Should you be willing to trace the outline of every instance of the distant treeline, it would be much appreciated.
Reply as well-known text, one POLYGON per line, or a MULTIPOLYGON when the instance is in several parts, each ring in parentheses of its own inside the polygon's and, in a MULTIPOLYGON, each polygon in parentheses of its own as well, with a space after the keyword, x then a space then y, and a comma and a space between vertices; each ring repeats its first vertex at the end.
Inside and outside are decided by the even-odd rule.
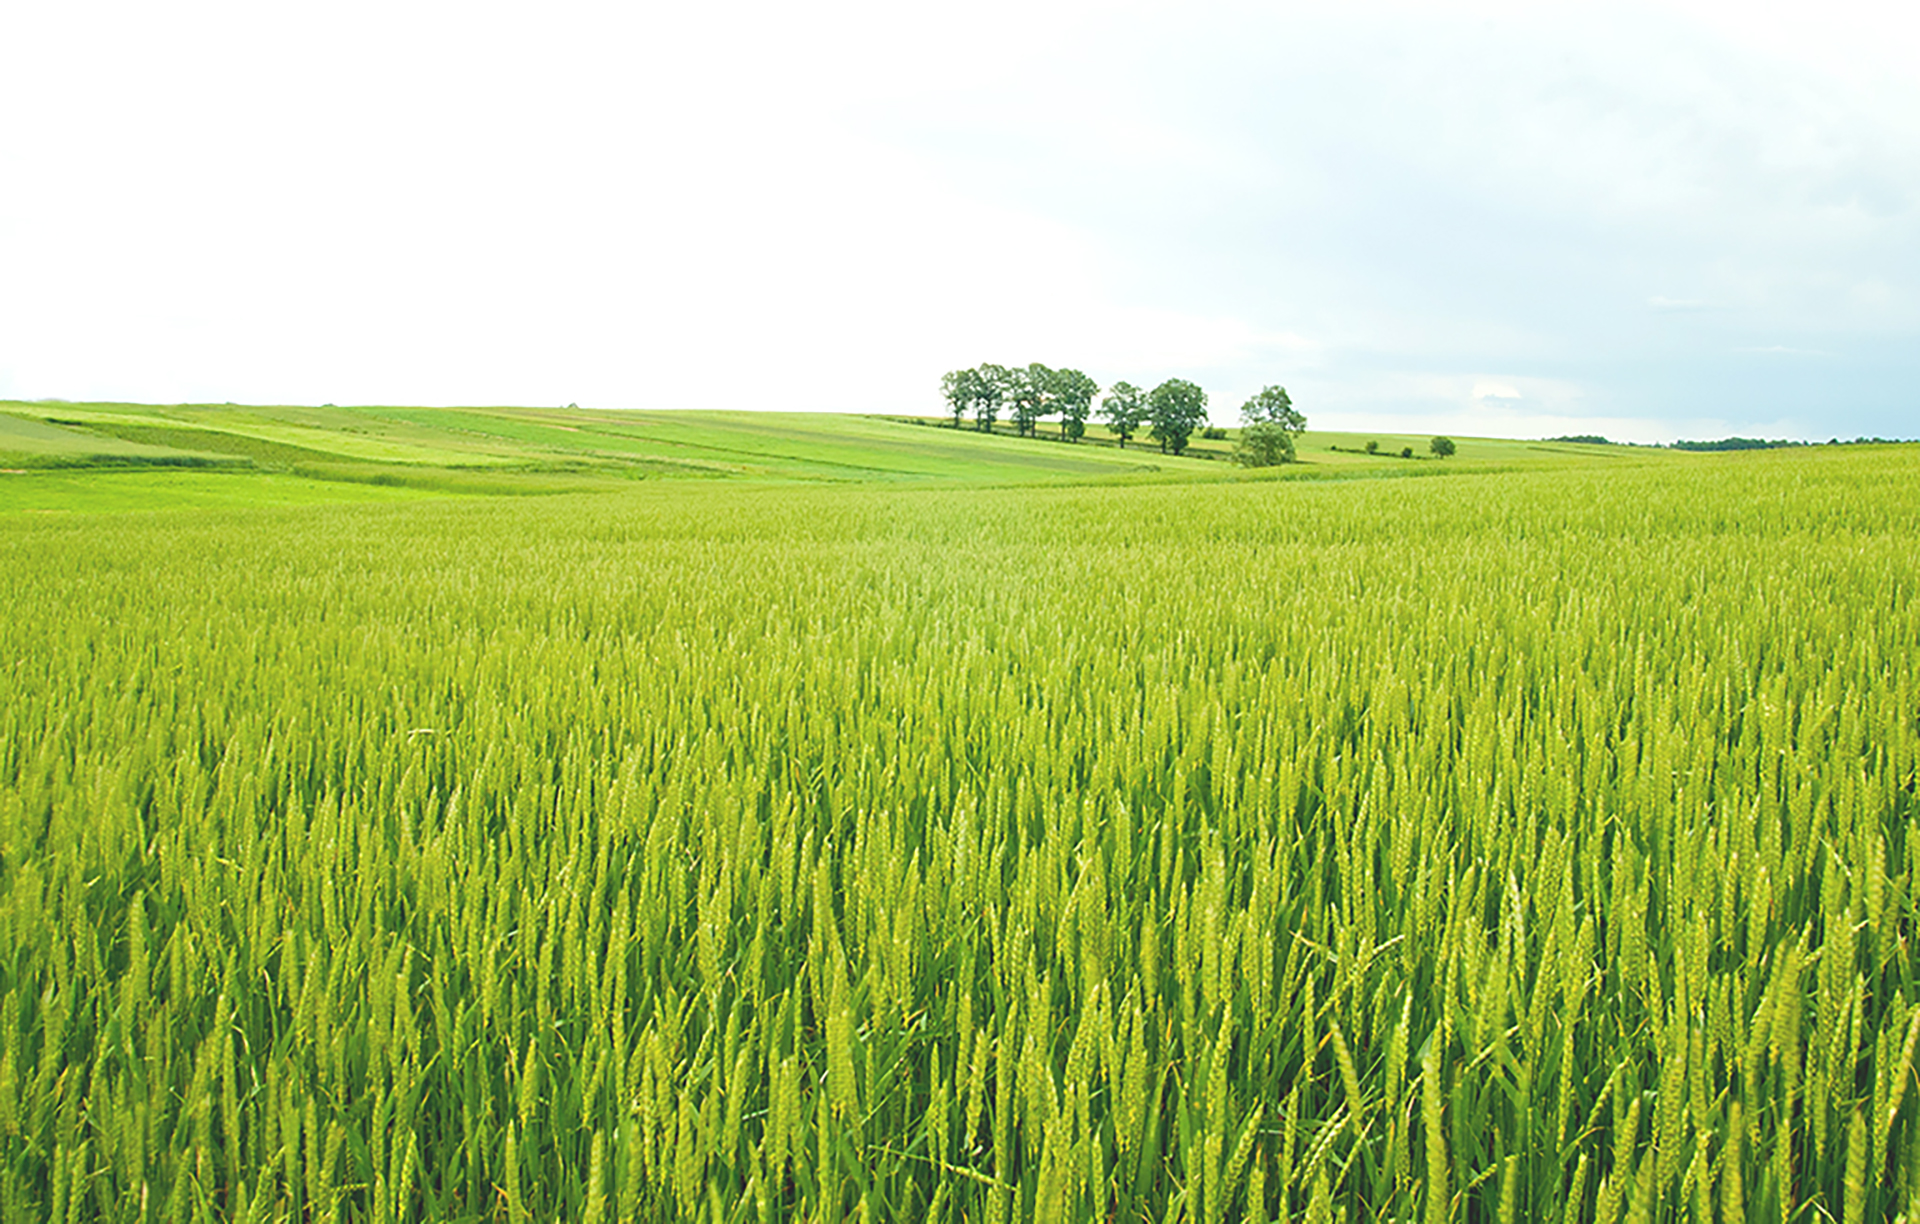
MULTIPOLYGON (((1020 436, 1037 436, 1037 422, 1048 416, 1060 416, 1062 441, 1079 442, 1101 388, 1090 376, 1071 368, 1054 369, 1038 362, 1022 367, 986 363, 974 368, 948 372, 941 379, 942 394, 956 430, 969 412, 974 416, 976 430, 991 432, 1003 406, 1008 409, 1020 436)), ((1144 425, 1164 453, 1183 454, 1191 435, 1207 423, 1206 394, 1198 385, 1182 379, 1168 379, 1150 392, 1123 381, 1108 388, 1098 411, 1123 447, 1144 425)))
POLYGON ((1804 442, 1780 439, 1774 440, 1740 437, 1730 437, 1723 439, 1706 441, 1678 440, 1667 445, 1669 449, 1700 452, 1739 451, 1784 448, 1808 445, 1804 442))
MULTIPOLYGON (((941 389, 954 429, 959 429, 965 416, 972 412, 977 430, 991 433, 1002 406, 1009 408, 1018 434, 1037 437, 1037 423, 1048 415, 1061 417, 1060 439, 1071 443, 1081 440, 1100 386, 1079 370, 1033 363, 1023 367, 985 363, 973 368, 951 371, 942 376, 941 389)), ((1121 380, 1106 390, 1098 411, 1122 448, 1143 426, 1164 453, 1182 454, 1196 430, 1210 440, 1225 440, 1228 432, 1208 425, 1207 394, 1200 386, 1184 379, 1169 378, 1149 391, 1121 380)), ((1270 384, 1242 406, 1242 428, 1234 449, 1234 460, 1244 466, 1263 467, 1296 459, 1295 436, 1306 428, 1306 418, 1294 408, 1285 387, 1270 384)))
MULTIPOLYGON (((1788 448, 1820 444, 1786 439, 1761 439, 1735 436, 1717 440, 1679 440, 1663 445, 1668 449, 1695 452, 1720 452, 1788 448)), ((1601 435, 1584 434, 1555 436, 1544 440, 1552 442, 1604 445, 1636 445, 1628 443, 1616 443, 1601 435)), ((1905 441, 1900 439, 1860 436, 1847 443, 1835 437, 1825 445, 1874 444, 1890 444, 1905 441)))

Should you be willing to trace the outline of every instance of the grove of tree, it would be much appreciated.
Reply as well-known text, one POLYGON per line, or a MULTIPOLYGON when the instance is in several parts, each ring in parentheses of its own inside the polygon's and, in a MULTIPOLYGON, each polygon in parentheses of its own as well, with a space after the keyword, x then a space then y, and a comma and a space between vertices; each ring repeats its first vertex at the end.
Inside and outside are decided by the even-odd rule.
MULTIPOLYGON (((946 373, 941 380, 943 400, 956 430, 970 414, 978 431, 991 432, 1003 408, 1009 409, 1017 435, 1038 436, 1038 423, 1051 415, 1060 417, 1060 440, 1080 442, 1102 389, 1094 379, 1076 368, 1053 368, 1037 362, 1019 368, 988 363, 946 373)), ((1164 453, 1183 454, 1193 433, 1207 424, 1207 394, 1200 386, 1186 379, 1170 378, 1148 391, 1123 380, 1112 385, 1101 398, 1098 413, 1123 448, 1145 427, 1164 453)), ((1293 436, 1305 428, 1305 418, 1294 408, 1284 387, 1266 386, 1242 408, 1243 426, 1235 451, 1236 461, 1252 467, 1293 460, 1295 453, 1293 436)))
POLYGON ((1097 383, 1082 371, 1069 368, 1054 369, 1038 362, 1015 368, 985 362, 977 367, 947 372, 941 379, 942 396, 955 429, 971 413, 978 431, 991 431, 1003 407, 1009 409, 1017 432, 1023 436, 1036 436, 1038 422, 1049 416, 1061 416, 1061 439, 1072 442, 1083 438, 1093 399, 1101 389, 1097 383))

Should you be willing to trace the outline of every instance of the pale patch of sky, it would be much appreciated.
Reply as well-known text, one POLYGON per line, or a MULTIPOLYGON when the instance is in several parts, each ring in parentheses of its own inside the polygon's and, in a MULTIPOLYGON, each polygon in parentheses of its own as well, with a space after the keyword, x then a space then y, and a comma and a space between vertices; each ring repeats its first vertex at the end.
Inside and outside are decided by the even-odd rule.
POLYGON ((238 3, 106 4, 11 5, 0 23, 0 394, 21 397, 532 404, 937 412, 939 373, 981 361, 1078 365, 1102 382, 1188 377, 1207 387, 1220 422, 1265 383, 1284 383, 1315 426, 1532 436, 1596 432, 1649 441, 1720 432, 1815 438, 1920 432, 1920 92, 1908 78, 1920 15, 1866 3, 1503 4, 989 3, 933 12, 879 4, 685 6, 342 3, 306 9, 238 3))

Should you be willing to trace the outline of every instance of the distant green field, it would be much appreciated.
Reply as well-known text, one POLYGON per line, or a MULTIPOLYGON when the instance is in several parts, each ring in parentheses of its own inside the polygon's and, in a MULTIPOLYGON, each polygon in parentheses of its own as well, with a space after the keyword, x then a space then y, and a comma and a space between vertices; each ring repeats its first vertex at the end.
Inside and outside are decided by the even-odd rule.
POLYGON ((45 417, 6 412, 7 405, 0 404, 0 469, 36 469, 135 466, 206 466, 229 462, 220 455, 192 445, 180 446, 154 445, 74 427, 74 422, 56 413, 45 417))
POLYGON ((322 482, 274 472, 223 473, 202 470, 172 471, 147 468, 126 470, 57 470, 0 473, 0 513, 75 514, 165 509, 240 508, 304 505, 335 502, 374 502, 414 500, 433 495, 433 491, 365 483, 322 482))
POLYGON ((1338 478, 1452 474, 1604 464, 1689 462, 1689 457, 1651 450, 1461 438, 1457 457, 1439 461, 1427 453, 1427 438, 1380 435, 1380 455, 1361 454, 1367 435, 1311 432, 1301 437, 1298 463, 1261 472, 1246 472, 1230 463, 1232 442, 1195 438, 1186 456, 1166 455, 1144 439, 1122 448, 1104 428, 1092 427, 1083 443, 1066 444, 1044 424, 1037 438, 953 428, 939 420, 823 414, 617 411, 577 409, 88 404, 0 402, 0 512, 55 509, 75 511, 390 499, 405 489, 408 496, 617 491, 637 480, 692 479, 740 482, 993 486, 1338 478))
MULTIPOLYGON (((353 499, 344 486, 372 483, 446 492, 543 492, 622 488, 635 479, 687 478, 786 482, 1020 484, 1140 479, 1160 481, 1220 477, 1219 464, 1160 455, 1151 449, 1074 446, 937 429, 878 418, 808 414, 595 411, 574 409, 354 407, 168 406, 0 402, 0 470, 220 466, 236 483, 231 501, 244 502, 261 473, 314 483, 313 500, 353 499)), ((49 500, 17 489, 0 495, 0 509, 49 500)), ((141 486, 155 492, 154 504, 170 504, 165 480, 141 486)), ((200 504, 184 482, 178 504, 200 504)), ((79 488, 70 480, 44 484, 47 490, 79 488)), ((259 484, 262 497, 282 496, 259 484)))

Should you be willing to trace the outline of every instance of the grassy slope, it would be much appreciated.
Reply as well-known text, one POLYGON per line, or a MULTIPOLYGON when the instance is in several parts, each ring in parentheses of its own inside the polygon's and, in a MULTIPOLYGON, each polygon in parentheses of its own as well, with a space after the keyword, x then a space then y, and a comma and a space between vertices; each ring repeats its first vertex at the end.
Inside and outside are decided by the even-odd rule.
POLYGON ((1084 444, 1065 445, 1044 425, 1038 439, 948 429, 923 420, 818 414, 619 411, 489 407, 450 408, 0 403, 0 511, 71 509, 98 510, 229 504, 354 501, 429 494, 542 493, 628 488, 635 479, 690 478, 728 481, 996 485, 1394 476, 1628 462, 1685 462, 1685 457, 1647 450, 1464 438, 1457 457, 1443 462, 1426 455, 1426 438, 1378 435, 1383 454, 1360 454, 1366 435, 1309 432, 1301 440, 1299 463, 1271 473, 1245 473, 1230 465, 1231 442, 1196 440, 1188 457, 1163 456, 1150 442, 1120 448, 1105 430, 1094 426, 1084 444), (1416 449, 1411 461, 1397 455, 1406 444, 1416 449))
POLYGON ((61 467, 95 467, 113 465, 201 465, 221 462, 220 457, 190 445, 185 447, 147 444, 71 426, 57 413, 45 417, 18 415, 6 411, 0 404, 0 467, 15 469, 41 469, 61 467))
MULTIPOLYGON (((625 485, 635 478, 675 477, 844 482, 1050 483, 1137 475, 1160 479, 1215 476, 1214 465, 1141 451, 1046 445, 1031 441, 931 430, 874 418, 801 414, 597 411, 573 409, 254 406, 0 403, 0 469, 25 470, 140 464, 221 463, 236 469, 235 480, 268 472, 325 484, 372 483, 456 492, 539 492, 625 485)), ((16 478, 0 496, 0 508, 31 501, 16 478)))
POLYGON ((400 486, 318 481, 270 471, 219 472, 203 470, 177 471, 148 468, 129 470, 85 470, 61 469, 0 476, 0 514, 59 515, 75 513, 107 513, 162 509, 194 509, 260 507, 412 500, 435 496, 435 492, 400 486))

